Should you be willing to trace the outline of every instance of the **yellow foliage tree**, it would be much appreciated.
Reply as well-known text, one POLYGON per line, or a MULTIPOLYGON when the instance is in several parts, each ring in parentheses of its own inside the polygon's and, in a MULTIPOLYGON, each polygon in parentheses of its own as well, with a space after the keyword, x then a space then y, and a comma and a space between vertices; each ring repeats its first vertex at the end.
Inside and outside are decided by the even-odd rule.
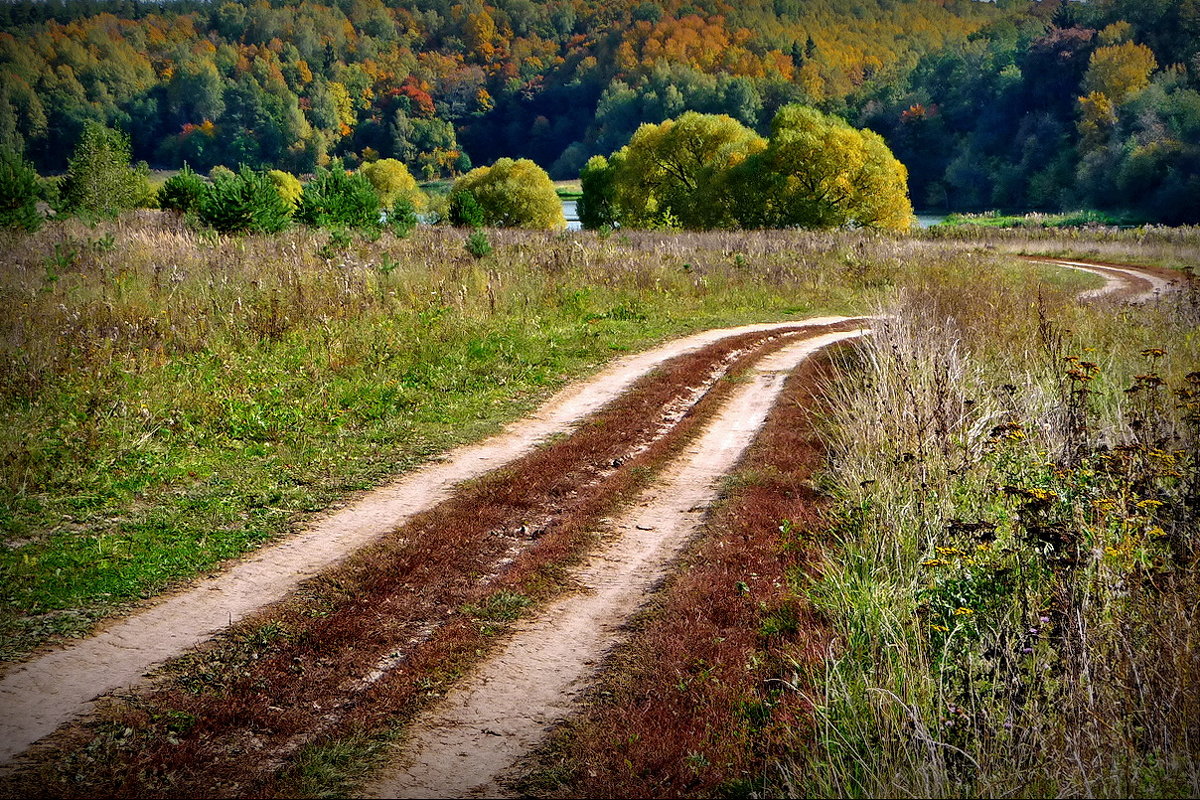
POLYGON ((452 195, 461 192, 469 193, 483 211, 484 223, 489 226, 540 229, 561 229, 567 227, 562 204, 547 173, 532 160, 501 158, 490 167, 476 168, 457 180, 453 186, 452 195))
POLYGON ((731 212, 722 189, 724 173, 766 147, 766 141, 731 117, 687 112, 678 118, 658 124, 644 124, 635 132, 628 146, 610 160, 614 166, 614 203, 620 223, 629 227, 648 228, 676 222, 683 227, 705 229, 730 226, 731 212))
POLYGON ((777 228, 793 227, 824 228, 848 226, 908 230, 914 217, 907 189, 907 169, 895 158, 881 137, 872 131, 855 129, 841 119, 804 106, 793 105, 783 107, 772 122, 772 135, 767 150, 747 161, 729 177, 727 194, 737 204, 736 213, 743 226, 777 228))
POLYGON ((376 190, 384 208, 391 209, 398 199, 405 199, 413 206, 414 210, 421 211, 426 207, 427 199, 404 163, 396 159, 388 158, 365 164, 360 170, 376 190))
POLYGON ((1128 41, 1120 44, 1101 47, 1093 52, 1082 85, 1085 94, 1101 93, 1120 106, 1134 94, 1148 86, 1150 75, 1158 65, 1153 53, 1147 46, 1128 41))
POLYGON ((280 170, 270 170, 267 174, 287 206, 290 214, 296 210, 303 192, 303 188, 299 179, 290 173, 280 170))
POLYGON ((1117 122, 1117 117, 1114 103, 1102 92, 1092 92, 1085 96, 1078 98, 1080 117, 1077 127, 1081 136, 1084 150, 1091 150, 1104 143, 1110 131, 1117 122))

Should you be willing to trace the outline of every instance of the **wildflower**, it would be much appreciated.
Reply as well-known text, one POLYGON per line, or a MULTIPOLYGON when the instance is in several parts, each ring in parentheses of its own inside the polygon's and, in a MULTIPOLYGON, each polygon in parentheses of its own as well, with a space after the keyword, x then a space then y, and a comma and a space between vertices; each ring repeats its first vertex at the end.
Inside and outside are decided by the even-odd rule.
POLYGON ((950 630, 947 626, 935 624, 931 626, 932 630, 942 633, 948 632, 950 630))
POLYGON ((1153 358, 1158 358, 1163 356, 1167 353, 1164 349, 1155 347, 1157 348, 1151 348, 1141 351, 1142 356, 1153 358))
POLYGON ((1150 499, 1140 500, 1136 505, 1138 508, 1149 509, 1153 510, 1165 504, 1161 501, 1150 499))
POLYGON ((940 559, 929 559, 921 563, 925 567, 935 567, 944 565, 946 562, 940 559))
POLYGON ((963 551, 958 548, 952 547, 937 547, 936 550, 941 555, 962 555, 963 551))
POLYGON ((963 607, 958 607, 954 612, 954 616, 968 616, 974 614, 974 611, 971 609, 963 607))

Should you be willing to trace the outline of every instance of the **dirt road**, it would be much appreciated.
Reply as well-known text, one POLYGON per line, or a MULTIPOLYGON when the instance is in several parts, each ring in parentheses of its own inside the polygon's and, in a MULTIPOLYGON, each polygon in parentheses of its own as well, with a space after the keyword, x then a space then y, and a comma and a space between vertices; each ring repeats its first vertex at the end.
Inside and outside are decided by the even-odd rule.
POLYGON ((250 613, 280 599, 304 580, 331 566, 412 517, 451 496, 455 486, 496 469, 533 450, 542 440, 567 430, 627 390, 638 379, 666 361, 728 339, 758 332, 811 329, 847 321, 844 317, 820 317, 793 323, 769 323, 706 331, 678 339, 642 353, 619 359, 591 378, 571 385, 551 398, 536 413, 482 443, 453 450, 436 463, 377 490, 276 545, 265 548, 214 578, 205 580, 124 619, 112 623, 93 636, 35 658, 8 671, 0 682, 0 762, 6 761, 74 717, 84 713, 97 696, 136 684, 149 669, 188 650, 250 613))
POLYGON ((504 793, 496 779, 520 757, 536 748, 556 719, 568 715, 578 692, 585 688, 596 665, 618 637, 621 624, 637 610, 701 523, 718 490, 717 479, 732 470, 774 406, 786 377, 800 361, 827 345, 862 335, 856 331, 826 334, 788 346, 756 363, 752 374, 680 460, 635 501, 632 507, 609 526, 613 536, 577 576, 583 590, 553 605, 513 636, 502 654, 488 662, 440 706, 415 723, 416 735, 402 748, 404 767, 367 791, 373 797, 496 797, 504 793))
POLYGON ((1105 279, 1105 286, 1084 292, 1079 295, 1081 301, 1106 300, 1116 300, 1132 304, 1142 304, 1150 302, 1179 288, 1178 273, 1168 270, 1091 262, 1034 257, 1030 257, 1025 260, 1090 273, 1105 279))

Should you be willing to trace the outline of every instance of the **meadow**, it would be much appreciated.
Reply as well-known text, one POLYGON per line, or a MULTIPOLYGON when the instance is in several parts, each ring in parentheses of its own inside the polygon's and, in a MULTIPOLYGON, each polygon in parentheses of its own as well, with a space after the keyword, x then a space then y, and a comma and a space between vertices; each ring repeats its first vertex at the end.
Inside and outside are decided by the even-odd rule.
MULTIPOLYGON (((1194 266, 1200 243, 1197 229, 933 231, 912 236, 861 232, 664 233, 487 231, 493 253, 477 259, 464 249, 465 231, 441 227, 353 238, 303 228, 272 236, 224 236, 192 229, 164 212, 137 212, 109 222, 59 221, 34 234, 4 233, 0 334, 0 504, 3 661, 12 662, 285 534, 304 520, 522 415, 557 387, 618 355, 699 328, 830 313, 884 313, 874 337, 835 360, 812 435, 825 460, 808 486, 825 497, 822 513, 794 531, 790 519, 767 519, 756 548, 801 547, 812 557, 784 565, 770 606, 750 611, 747 651, 730 649, 728 659, 759 658, 789 681, 812 724, 773 717, 782 689, 749 680, 750 706, 699 702, 705 687, 688 683, 684 698, 710 729, 746 731, 728 771, 702 751, 681 753, 678 795, 755 788, 828 796, 1050 794, 1136 795, 1193 794, 1197 790, 1198 640, 1195 620, 1200 366, 1200 298, 1195 285, 1147 307, 1080 306, 1073 294, 1101 283, 1095 276, 1015 262, 1011 253, 1053 254, 1174 267, 1194 266), (829 633, 820 658, 801 658, 799 647, 813 648, 807 619, 829 633)), ((799 484, 768 457, 732 479, 727 492, 733 505, 774 481, 793 492, 799 484)), ((725 563, 701 584, 741 580, 725 563)))

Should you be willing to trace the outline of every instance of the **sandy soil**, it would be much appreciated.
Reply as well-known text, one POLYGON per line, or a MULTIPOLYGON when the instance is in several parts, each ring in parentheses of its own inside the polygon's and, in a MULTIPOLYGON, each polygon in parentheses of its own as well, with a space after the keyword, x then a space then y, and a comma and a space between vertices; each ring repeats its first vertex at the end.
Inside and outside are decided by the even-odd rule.
POLYGON ((1162 296, 1179 288, 1178 281, 1164 275, 1163 271, 1088 262, 1036 258, 1031 260, 1098 275, 1106 280, 1103 287, 1080 293, 1079 298, 1086 301, 1104 298, 1118 299, 1131 304, 1142 304, 1151 302, 1162 296))
POLYGON ((102 694, 138 683, 150 668, 199 644, 224 627, 285 596, 294 586, 449 496, 457 484, 486 473, 525 454, 547 437, 563 432, 625 391, 633 382, 664 361, 734 335, 787 328, 814 327, 847 320, 843 317, 824 317, 795 322, 761 324, 705 331, 614 362, 595 376, 566 388, 544 404, 536 413, 482 443, 453 450, 440 461, 370 493, 276 545, 264 548, 226 571, 111 624, 94 635, 69 646, 48 652, 8 671, 0 682, 0 762, 6 761, 88 708, 91 701, 102 694))
POLYGON ((717 481, 734 467, 775 404, 788 372, 810 354, 831 343, 858 336, 860 331, 825 334, 786 347, 763 359, 690 449, 611 526, 612 540, 577 574, 584 591, 563 599, 519 629, 501 654, 483 665, 440 704, 413 725, 414 734, 397 756, 402 766, 367 791, 373 797, 495 797, 503 794, 502 775, 522 756, 532 751, 560 718, 565 716, 604 656, 620 637, 620 628, 664 576, 670 564, 701 524, 704 511, 718 493, 717 481))

